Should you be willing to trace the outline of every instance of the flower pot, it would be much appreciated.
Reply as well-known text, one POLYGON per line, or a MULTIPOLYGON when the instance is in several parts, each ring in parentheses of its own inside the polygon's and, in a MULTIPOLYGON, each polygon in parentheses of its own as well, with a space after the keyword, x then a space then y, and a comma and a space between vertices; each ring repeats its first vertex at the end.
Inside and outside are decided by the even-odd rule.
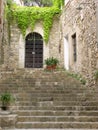
POLYGON ((50 65, 51 66, 46 66, 46 69, 50 71, 51 69, 52 71, 52 66, 50 65))
POLYGON ((4 111, 8 110, 8 107, 6 106, 1 106, 1 109, 4 111))
POLYGON ((50 66, 46 66, 46 69, 50 71, 53 70, 57 69, 56 68, 56 65, 48 65, 50 66))
POLYGON ((56 69, 56 65, 52 65, 52 69, 56 69))

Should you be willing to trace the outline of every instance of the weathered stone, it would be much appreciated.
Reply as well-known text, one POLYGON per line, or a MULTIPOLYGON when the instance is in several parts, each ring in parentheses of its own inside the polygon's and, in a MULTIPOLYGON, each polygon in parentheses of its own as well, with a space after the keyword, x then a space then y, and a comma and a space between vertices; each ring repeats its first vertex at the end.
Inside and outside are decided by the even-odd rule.
POLYGON ((13 114, 9 114, 9 113, 4 112, 0 114, 0 122, 1 128, 15 128, 15 127, 17 120, 17 115, 13 114))
POLYGON ((89 84, 93 81, 92 78, 93 75, 95 70, 98 68, 96 68, 97 60, 97 55, 98 51, 95 50, 96 47, 97 49, 96 42, 96 12, 96 5, 94 0, 79 0, 77 3, 77 0, 70 0, 67 5, 65 5, 61 18, 61 34, 62 32, 61 41, 62 41, 61 48, 61 57, 64 57, 64 44, 67 44, 63 42, 64 36, 66 40, 66 36, 68 39, 67 39, 69 51, 69 66, 70 70, 71 70, 77 73, 80 73, 88 80, 89 84), (73 44, 72 37, 75 33, 76 35, 76 50, 77 60, 75 63, 73 59, 74 57, 73 49, 73 44), (76 7, 80 6, 78 5, 82 6, 82 10, 77 10, 76 7), (81 3, 83 4, 80 4, 81 3))
MULTIPOLYGON (((47 46, 43 40, 44 47, 43 45, 43 64, 45 59, 52 56, 58 58, 60 62, 60 67, 63 67, 67 69, 65 65, 67 60, 68 64, 68 68, 70 71, 74 71, 75 73, 79 73, 83 75, 88 81, 87 85, 88 84, 92 84, 90 86, 93 84, 94 80, 93 76, 95 71, 98 67, 97 58, 98 60, 98 55, 97 34, 98 23, 96 22, 97 18, 97 13, 96 11, 98 7, 97 3, 95 1, 97 0, 77 0, 67 0, 66 4, 63 9, 61 17, 54 17, 53 24, 52 29, 51 27, 50 34, 48 43, 47 46), (76 35, 76 53, 77 59, 78 60, 74 61, 74 54, 73 41, 72 37, 75 33, 76 35), (67 54, 64 53, 66 53, 66 49, 64 50, 65 43, 66 39, 68 43, 68 48, 67 50, 69 54, 70 55, 66 58, 65 58, 67 54), (77 10, 77 8, 80 4, 82 6, 82 10, 77 10)), ((3 5, 1 9, 2 11, 1 15, 0 17, 2 21, 2 26, 0 23, 0 30, 2 30, 2 32, 0 36, 0 47, 1 49, 0 54, 0 58, 4 59, 4 64, 0 67, 7 69, 25 68, 25 38, 23 38, 22 34, 16 23, 12 24, 10 30, 11 28, 11 34, 10 45, 8 39, 9 39, 7 22, 5 19, 4 23, 4 27, 3 24, 3 5), (2 39, 3 37, 3 45, 1 45, 2 39)), ((39 33, 42 37, 44 36, 43 29, 43 23, 42 21, 38 21, 35 25, 33 32, 35 32, 39 33)), ((26 31, 26 36, 33 31, 29 27, 26 31)), ((0 1, 2 4, 2 0, 0 1)))

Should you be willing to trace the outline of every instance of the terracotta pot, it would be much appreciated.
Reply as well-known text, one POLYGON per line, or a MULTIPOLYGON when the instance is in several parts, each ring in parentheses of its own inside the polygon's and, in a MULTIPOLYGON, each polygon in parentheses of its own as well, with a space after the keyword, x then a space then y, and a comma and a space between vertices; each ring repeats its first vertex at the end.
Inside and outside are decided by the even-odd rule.
POLYGON ((52 65, 52 69, 56 69, 56 65, 52 65))
POLYGON ((52 70, 52 66, 47 66, 46 69, 48 70, 52 70))
POLYGON ((1 109, 5 111, 9 109, 8 108, 7 106, 1 106, 1 109))
POLYGON ((56 65, 49 65, 51 66, 46 66, 47 71, 48 70, 52 70, 56 69, 56 65))

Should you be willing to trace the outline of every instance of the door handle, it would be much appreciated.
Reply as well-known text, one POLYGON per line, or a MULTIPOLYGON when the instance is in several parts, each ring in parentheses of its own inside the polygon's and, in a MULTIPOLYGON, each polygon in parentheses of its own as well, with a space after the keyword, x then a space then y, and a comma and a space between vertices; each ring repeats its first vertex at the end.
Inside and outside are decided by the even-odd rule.
POLYGON ((36 52, 32 52, 33 56, 35 53, 36 52))

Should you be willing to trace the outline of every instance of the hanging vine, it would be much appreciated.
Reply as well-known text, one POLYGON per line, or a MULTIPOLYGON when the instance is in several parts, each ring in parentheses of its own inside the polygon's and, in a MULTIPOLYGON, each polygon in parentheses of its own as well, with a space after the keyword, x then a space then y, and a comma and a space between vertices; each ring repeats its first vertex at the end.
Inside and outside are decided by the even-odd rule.
POLYGON ((53 3, 54 1, 54 5, 51 7, 34 7, 20 6, 16 6, 14 3, 13 6, 7 7, 7 15, 9 20, 9 12, 11 16, 10 15, 10 20, 15 20, 17 22, 18 26, 21 30, 22 33, 25 37, 26 29, 29 27, 31 27, 32 31, 34 28, 34 24, 35 26, 36 21, 41 20, 43 21, 44 37, 45 42, 47 42, 49 37, 49 33, 52 26, 53 21, 53 17, 57 14, 61 12, 61 9, 60 9, 63 4, 63 1, 65 0, 54 0, 53 3))

